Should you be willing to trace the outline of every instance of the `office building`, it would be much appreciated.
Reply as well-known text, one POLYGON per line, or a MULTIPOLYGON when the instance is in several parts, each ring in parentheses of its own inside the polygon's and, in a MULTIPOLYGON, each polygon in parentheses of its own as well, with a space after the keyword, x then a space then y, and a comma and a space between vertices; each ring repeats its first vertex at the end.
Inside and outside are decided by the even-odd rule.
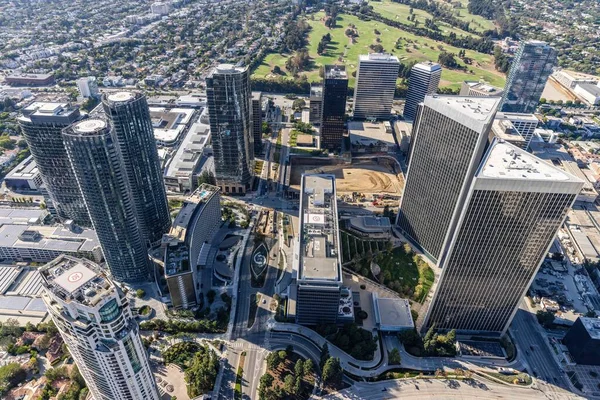
POLYGON ((389 120, 391 115, 391 110, 397 81, 400 63, 397 57, 389 54, 372 53, 367 55, 360 55, 356 78, 356 84, 354 92, 354 119, 368 119, 389 120))
POLYGON ((315 85, 311 85, 309 101, 309 122, 314 125, 320 125, 322 116, 323 94, 322 85, 315 85))
POLYGON ((538 118, 533 114, 502 112, 497 112, 493 126, 498 127, 494 129, 500 139, 504 139, 514 144, 523 149, 527 150, 534 135, 534 132, 539 122, 538 118), (499 134, 504 131, 507 135, 506 137, 499 134))
POLYGON ((64 130, 63 135, 66 151, 102 248, 107 264, 114 279, 125 282, 136 282, 145 281, 149 275, 147 253, 139 227, 136 213, 116 141, 109 121, 103 117, 95 117, 75 123, 64 130))
MULTIPOLYGON (((165 276, 171 297, 173 308, 187 308, 201 304, 200 289, 201 279, 198 268, 198 259, 203 245, 212 239, 222 223, 219 188, 208 184, 203 184, 191 195, 185 200, 181 209, 173 222, 170 232, 162 238, 162 246, 165 250, 164 260, 165 276)), ((208 283, 207 287, 212 284, 208 283)))
POLYGON ((100 244, 95 231, 91 229, 75 227, 71 224, 51 226, 37 223, 21 224, 2 223, 0 227, 0 260, 9 261, 46 263, 63 254, 87 258, 96 262, 101 262, 103 258, 100 244))
POLYGON ((502 99, 500 110, 505 112, 522 113, 533 113, 536 109, 547 81, 557 63, 557 54, 556 50, 544 42, 532 40, 522 42, 512 62, 502 99))
POLYGON ((479 96, 488 97, 500 97, 504 92, 503 88, 496 87, 482 80, 478 81, 466 81, 462 82, 461 87, 459 94, 461 96, 471 96, 475 97, 479 96))
POLYGON ((577 364, 588 365, 600 365, 600 319, 596 318, 579 317, 564 337, 563 342, 567 347, 573 359, 577 364))
POLYGON ((42 268, 41 272, 44 291, 42 296, 50 315, 85 381, 92 397, 96 400, 129 400, 138 399, 159 400, 160 398, 147 356, 146 350, 141 341, 138 325, 123 291, 104 275, 99 266, 88 260, 63 255, 42 268))
MULTIPOLYGON (((306 174, 302 176, 300 207, 300 232, 304 232, 296 243, 294 251, 294 269, 297 273, 296 285, 294 285, 295 297, 291 296, 289 312, 295 316, 296 323, 309 325, 337 323, 341 312, 341 300, 348 298, 342 295, 342 277, 339 230, 338 225, 336 192, 335 187, 335 175, 306 174)), ((350 310, 344 311, 351 311, 352 303, 350 299, 350 310)))
POLYGON ((404 118, 411 121, 416 118, 418 103, 424 102, 425 96, 435 94, 437 91, 441 77, 442 69, 439 64, 431 62, 423 62, 414 65, 409 76, 408 90, 403 114, 404 118))
POLYGON ((34 102, 23 110, 23 114, 19 117, 18 121, 41 176, 44 185, 52 204, 50 208, 56 211, 57 216, 62 220, 72 220, 82 226, 90 226, 91 224, 79 187, 66 153, 61 134, 61 130, 81 118, 79 109, 64 103, 34 102))
POLYGON ((398 149, 394 137, 392 127, 389 121, 378 122, 358 121, 349 121, 347 124, 348 134, 350 141, 350 149, 352 154, 381 153, 393 153, 398 149))
POLYGON ((145 95, 135 92, 118 92, 104 95, 102 99, 104 110, 110 121, 112 127, 109 131, 114 142, 118 145, 120 157, 124 167, 123 172, 127 180, 136 212, 140 230, 146 243, 154 244, 160 242, 162 235, 168 231, 171 222, 163 179, 150 115, 145 95))
POLYGON ((522 299, 535 276, 570 208, 583 185, 583 181, 506 142, 495 139, 489 147, 470 186, 467 198, 459 212, 459 223, 452 237, 448 253, 441 264, 442 273, 426 317, 424 326, 444 330, 455 329, 459 332, 477 334, 482 333, 500 336, 505 333, 522 299))
POLYGON ((340 151, 342 144, 342 139, 344 132, 344 125, 347 93, 348 89, 348 78, 346 73, 345 66, 329 65, 325 65, 323 84, 322 119, 321 122, 320 140, 321 148, 333 151, 340 151))
POLYGON ((252 177, 252 152, 254 139, 252 135, 251 114, 252 110, 249 71, 247 67, 235 67, 230 64, 221 64, 214 69, 206 79, 207 99, 214 157, 215 173, 217 182, 224 194, 244 194, 249 189, 252 177))
POLYGON ((408 239, 423 250, 433 261, 440 258, 454 228, 468 189, 485 149, 492 123, 500 98, 486 97, 435 96, 427 96, 418 110, 411 137, 411 151, 405 187, 398 217, 398 225, 408 239))
POLYGON ((253 151, 254 156, 259 156, 262 152, 262 121, 263 123, 262 114, 262 92, 252 92, 252 128, 254 144, 253 151))
POLYGON ((32 155, 26 158, 8 173, 4 178, 5 185, 9 188, 16 191, 38 191, 43 184, 41 175, 32 155))
POLYGON ((80 95, 84 98, 99 98, 99 92, 97 82, 95 77, 84 77, 83 78, 79 78, 76 82, 80 95))

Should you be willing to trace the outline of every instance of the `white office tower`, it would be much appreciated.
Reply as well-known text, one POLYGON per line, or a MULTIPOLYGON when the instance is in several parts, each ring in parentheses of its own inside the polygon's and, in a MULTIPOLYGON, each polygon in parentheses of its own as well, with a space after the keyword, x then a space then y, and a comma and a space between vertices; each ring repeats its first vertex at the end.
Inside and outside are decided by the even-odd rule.
POLYGON ((80 94, 84 98, 99 98, 99 92, 97 82, 95 77, 85 77, 77 79, 76 83, 80 94))
POLYGON ((496 115, 496 120, 503 126, 513 130, 523 139, 523 146, 513 143, 527 151, 534 134, 534 132, 538 125, 539 121, 534 114, 503 112, 498 112, 496 115))
POLYGON ((442 273, 425 321, 425 326, 445 330, 455 329, 462 333, 504 335, 518 307, 537 272, 556 234, 583 185, 583 181, 509 143, 495 139, 487 151, 470 186, 466 200, 460 210, 459 222, 444 261, 441 265, 442 273))
POLYGON ((398 225, 406 237, 423 250, 428 257, 437 261, 443 256, 472 179, 484 153, 491 127, 500 99, 491 97, 427 96, 418 110, 411 137, 411 150, 406 182, 398 216, 398 225))
POLYGON ((96 264, 86 259, 80 259, 63 255, 43 267, 41 272, 44 289, 43 299, 53 320, 84 378, 94 400, 159 400, 160 398, 139 333, 139 329, 124 294, 113 282, 108 279, 96 264))
POLYGON ((431 62, 422 62, 414 65, 410 73, 407 96, 403 114, 405 119, 410 120, 415 120, 418 104, 424 101, 426 95, 432 95, 436 93, 441 77, 442 69, 439 64, 431 62))
POLYGON ((367 55, 360 55, 358 68, 356 78, 356 84, 354 94, 354 118, 359 119, 369 119, 388 120, 390 116, 400 64, 397 57, 389 54, 376 53, 372 53, 367 55))

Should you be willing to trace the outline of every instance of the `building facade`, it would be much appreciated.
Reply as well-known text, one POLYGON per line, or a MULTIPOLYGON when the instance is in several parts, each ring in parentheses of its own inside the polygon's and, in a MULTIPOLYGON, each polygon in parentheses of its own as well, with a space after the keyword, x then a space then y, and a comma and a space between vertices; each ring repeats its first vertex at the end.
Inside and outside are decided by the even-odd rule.
POLYGON ((557 63, 557 54, 556 50, 544 42, 531 40, 522 42, 512 62, 502 99, 501 111, 519 113, 533 113, 536 109, 547 81, 557 63))
POLYGON ((418 111, 411 136, 411 151, 404 193, 401 201, 397 224, 408 238, 434 260, 438 260, 442 254, 461 208, 472 178, 483 155, 494 117, 500 98, 445 96, 427 96, 418 111))
POLYGON ((36 102, 25 108, 18 121, 41 176, 45 188, 52 203, 49 208, 56 211, 57 216, 62 220, 72 220, 80 226, 91 226, 90 219, 74 174, 65 150, 61 134, 61 130, 81 118, 78 108, 72 107, 65 103, 48 103, 36 102))
POLYGON ((99 92, 96 77, 84 77, 83 78, 79 78, 76 82, 80 95, 84 98, 99 98, 99 92))
POLYGON ((347 93, 348 89, 348 78, 346 73, 345 66, 325 65, 323 84, 322 119, 321 122, 320 140, 321 148, 333 151, 340 151, 342 144, 342 139, 344 132, 344 125, 347 93))
POLYGON ((394 96, 400 63, 397 57, 389 54, 384 54, 373 53, 366 55, 360 55, 358 68, 356 78, 356 83, 354 93, 354 119, 366 119, 389 120, 391 115, 392 104, 394 96))
POLYGON ((309 103, 309 122, 314 125, 320 125, 322 116, 323 96, 322 85, 311 85, 309 103))
POLYGON ((136 282, 145 281, 149 275, 147 254, 127 180, 119 152, 118 145, 113 138, 112 128, 107 118, 95 117, 75 123, 64 130, 63 135, 66 150, 94 227, 103 250, 104 256, 112 275, 116 280, 126 282, 136 282))
POLYGON ((454 234, 445 261, 441 265, 442 273, 425 321, 425 326, 445 330, 455 329, 463 333, 504 335, 518 307, 537 272, 570 208, 583 185, 581 180, 504 141, 494 140, 488 150, 470 187, 467 201, 461 211, 460 222, 454 234))
POLYGON ((523 138, 525 151, 527 149, 534 135, 535 130, 540 122, 534 114, 499 112, 496 115, 496 120, 502 121, 506 121, 505 125, 509 125, 513 129, 523 138))
POLYGON ((249 188, 252 177, 252 151, 254 144, 252 133, 252 113, 249 71, 247 67, 235 67, 229 64, 221 64, 214 69, 210 75, 206 78, 207 98, 214 156, 215 171, 217 183, 225 194, 244 194, 249 188))
POLYGON ((220 191, 218 187, 203 183, 194 193, 187 198, 175 219, 169 233, 163 237, 162 245, 165 249, 164 263, 165 267, 165 275, 171 296, 173 307, 178 308, 188 308, 201 303, 201 280, 198 269, 198 261, 202 247, 209 242, 222 224, 220 200, 220 191))
POLYGON ((253 138, 254 142, 253 151, 254 156, 259 156, 262 152, 262 121, 263 123, 262 114, 262 92, 252 92, 252 129, 253 138))
POLYGON ((118 92, 104 95, 102 101, 105 112, 109 119, 112 127, 110 131, 113 141, 119 148, 119 152, 124 168, 123 172, 127 180, 136 211, 140 230, 146 243, 152 244, 159 243, 163 234, 167 232, 171 223, 165 189, 154 134, 152 123, 145 95, 134 92, 118 92))
POLYGON ((564 337, 563 342, 567 347, 576 364, 589 365, 600 365, 600 320, 596 318, 579 317, 564 337))
POLYGON ((53 320, 70 352, 94 399, 99 400, 129 400, 140 399, 159 400, 160 398, 144 347, 140 338, 139 329, 124 293, 111 280, 104 276, 99 266, 88 260, 63 255, 45 266, 41 271, 44 290, 42 297, 53 320))
POLYGON ((424 62, 413 65, 409 78, 408 90, 403 114, 404 118, 411 121, 416 118, 417 110, 419 103, 424 102, 425 96, 435 94, 438 88, 442 71, 441 65, 431 62, 424 62))

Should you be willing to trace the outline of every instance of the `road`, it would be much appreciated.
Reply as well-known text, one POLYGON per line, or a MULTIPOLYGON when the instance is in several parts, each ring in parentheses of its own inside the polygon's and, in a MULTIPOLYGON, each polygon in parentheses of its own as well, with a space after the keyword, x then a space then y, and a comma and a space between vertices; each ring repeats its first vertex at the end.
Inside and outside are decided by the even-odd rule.
POLYGON ((448 399, 473 400, 496 399, 509 399, 530 400, 546 398, 543 393, 526 388, 513 387, 485 381, 485 383, 475 380, 470 383, 463 381, 431 379, 412 379, 408 380, 395 380, 372 383, 358 382, 348 389, 323 397, 328 400, 339 399, 367 399, 371 400, 384 399, 448 399))
POLYGON ((523 302, 517 311, 510 328, 511 333, 516 345, 521 359, 529 366, 528 370, 532 375, 537 376, 536 383, 540 389, 546 393, 549 398, 563 398, 568 395, 573 396, 570 383, 555 359, 552 355, 552 350, 549 346, 546 339, 539 330, 540 328, 535 316, 527 310, 526 306, 523 302))

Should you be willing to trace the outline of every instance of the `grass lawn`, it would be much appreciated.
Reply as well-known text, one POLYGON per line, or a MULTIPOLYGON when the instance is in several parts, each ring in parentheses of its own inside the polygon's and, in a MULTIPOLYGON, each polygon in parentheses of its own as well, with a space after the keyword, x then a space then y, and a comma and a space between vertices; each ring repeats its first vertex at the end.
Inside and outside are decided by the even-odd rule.
MULTIPOLYGON (((468 0, 458 0, 462 6, 453 8, 455 16, 456 16, 465 22, 469 22, 471 29, 481 32, 492 29, 494 29, 495 25, 493 21, 487 19, 481 16, 472 14, 468 12, 468 0)), ((445 1, 437 0, 445 4, 447 4, 445 1)))
MULTIPOLYGON (((374 11, 387 18, 394 19, 403 24, 412 26, 413 22, 407 19, 410 15, 410 6, 394 2, 387 0, 377 2, 370 2, 369 5, 373 6, 374 11)), ((444 35, 448 35, 452 32, 458 36, 462 35, 466 36, 479 37, 479 35, 462 30, 440 20, 437 20, 436 24, 444 35)), ((418 9, 413 9, 413 14, 416 16, 415 19, 421 26, 425 26, 425 20, 428 19, 432 20, 434 17, 426 11, 418 9)))
MULTIPOLYGON (((321 20, 325 16, 324 11, 307 16, 308 21, 312 28, 309 34, 309 42, 308 49, 313 62, 313 68, 309 71, 301 72, 312 82, 319 82, 319 66, 332 63, 345 64, 350 77, 349 83, 350 87, 354 87, 355 79, 353 75, 356 70, 359 55, 371 52, 369 46, 375 43, 378 35, 385 52, 390 52, 398 57, 402 62, 431 60, 436 61, 442 50, 457 54, 460 49, 449 45, 426 38, 417 36, 403 30, 388 26, 376 21, 363 21, 354 16, 343 14, 339 15, 335 29, 328 29, 321 20), (321 55, 317 54, 317 46, 322 37, 327 33, 331 34, 332 39, 325 54, 321 55), (359 35, 355 43, 351 43, 345 32, 349 24, 354 24, 357 28, 359 35), (401 46, 400 50, 395 48, 397 40, 401 46), (374 33, 375 28, 380 31, 380 35, 374 33)), ((496 72, 493 66, 493 56, 466 49, 466 56, 474 60, 472 65, 466 66, 466 70, 453 70, 443 69, 441 87, 459 88, 462 81, 484 79, 494 85, 503 87, 505 80, 503 74, 496 72)), ((261 65, 252 73, 255 77, 272 78, 270 71, 274 65, 284 65, 289 55, 269 54, 261 65)))
POLYGON ((518 382, 517 385, 524 385, 522 386, 530 385, 532 382, 531 376, 525 373, 516 374, 512 375, 507 375, 499 373, 493 372, 486 372, 485 374, 493 377, 502 381, 513 385, 516 379, 521 379, 521 382, 518 382))

